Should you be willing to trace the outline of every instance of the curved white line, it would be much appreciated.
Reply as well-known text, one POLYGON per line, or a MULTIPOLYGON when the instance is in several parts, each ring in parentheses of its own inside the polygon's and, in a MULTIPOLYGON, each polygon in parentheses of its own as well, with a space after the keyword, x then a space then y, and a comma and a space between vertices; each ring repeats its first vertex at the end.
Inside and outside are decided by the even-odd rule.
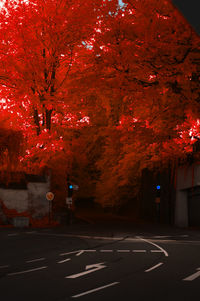
POLYGON ((168 252, 158 245, 157 244, 150 241, 146 239, 142 238, 138 236, 137 237, 137 238, 150 244, 153 245, 162 251, 165 255, 167 258, 169 256, 168 252))

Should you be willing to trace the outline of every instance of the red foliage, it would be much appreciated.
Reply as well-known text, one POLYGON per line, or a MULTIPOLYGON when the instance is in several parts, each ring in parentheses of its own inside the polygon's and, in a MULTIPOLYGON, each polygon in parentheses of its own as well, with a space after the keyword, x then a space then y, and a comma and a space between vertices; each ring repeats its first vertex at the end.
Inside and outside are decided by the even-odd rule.
MULTIPOLYGON (((58 171, 54 176, 56 189, 60 191, 65 184, 63 179, 70 170, 81 178, 86 169, 86 176, 90 171, 97 172, 93 166, 98 166, 101 174, 108 171, 103 180, 115 179, 108 183, 108 191, 114 190, 116 184, 120 183, 127 184, 133 173, 158 162, 162 163, 182 157, 192 150, 192 144, 200 137, 198 119, 199 111, 199 39, 188 25, 173 8, 169 1, 161 0, 146 0, 140 1, 124 0, 125 6, 121 10, 117 0, 71 0, 55 0, 11 1, 7 0, 0 14, 0 86, 0 117, 6 128, 22 131, 24 138, 23 151, 18 158, 19 152, 14 153, 21 164, 19 168, 37 173, 47 166, 58 171), (97 145, 100 141, 100 151, 97 145), (87 131, 92 135, 86 135, 87 131)), ((11 148, 17 148, 16 141, 11 148)))

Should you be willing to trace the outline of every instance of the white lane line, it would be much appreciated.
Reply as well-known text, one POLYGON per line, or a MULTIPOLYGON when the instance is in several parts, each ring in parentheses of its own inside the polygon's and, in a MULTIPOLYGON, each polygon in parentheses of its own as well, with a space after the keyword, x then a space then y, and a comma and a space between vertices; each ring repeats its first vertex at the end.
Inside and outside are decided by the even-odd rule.
POLYGON ((82 293, 72 296, 72 298, 77 298, 91 293, 104 289, 108 287, 109 287, 119 284, 119 282, 115 282, 111 283, 107 285, 96 288, 82 293))
POLYGON ((162 250, 151 250, 152 253, 157 253, 164 252, 162 250))
POLYGON ((4 265, 0 266, 0 268, 6 268, 10 266, 8 265, 4 265))
POLYGON ((60 264, 61 263, 62 263, 72 260, 69 258, 56 262, 60 264))
POLYGON ((81 250, 78 254, 77 252, 76 256, 79 256, 86 252, 95 252, 97 251, 93 249, 91 250, 81 250))
POLYGON ((45 266, 41 267, 33 269, 26 270, 18 272, 10 273, 6 274, 9 276, 21 274, 27 273, 40 270, 48 268, 46 267, 48 266, 45 266))
POLYGON ((149 272, 157 268, 163 264, 162 262, 160 263, 159 263, 156 265, 146 270, 145 271, 145 272, 149 272))
MULTIPOLYGON (((86 239, 90 239, 103 240, 116 241, 120 240, 124 240, 126 238, 122 237, 112 237, 96 236, 79 235, 73 234, 62 234, 46 233, 37 233, 37 235, 44 235, 49 236, 66 237, 74 237, 86 239)), ((132 241, 135 239, 129 239, 132 241)))
POLYGON ((27 231, 24 233, 29 234, 38 233, 35 231, 27 231))
POLYGON ((80 235, 77 237, 84 238, 92 239, 101 240, 122 240, 125 238, 123 237, 111 237, 97 236, 84 236, 80 235))
POLYGON ((58 255, 63 256, 71 254, 79 253, 81 250, 77 250, 75 251, 68 252, 66 253, 62 253, 58 255))
POLYGON ((58 255, 63 256, 77 253, 76 256, 79 256, 86 252, 95 252, 97 251, 93 249, 91 250, 78 250, 65 253, 62 253, 58 255))
POLYGON ((142 238, 138 236, 139 239, 148 243, 155 246, 156 247, 162 251, 165 255, 167 258, 169 256, 168 252, 161 247, 155 243, 154 243, 147 239, 142 238))
POLYGON ((45 260, 45 258, 37 258, 39 259, 27 260, 26 263, 30 263, 34 262, 41 261, 45 260))
POLYGON ((125 253, 130 252, 130 250, 126 250, 120 249, 121 250, 117 250, 117 252, 125 253))
POLYGON ((16 236, 20 234, 18 233, 12 233, 8 234, 8 236, 16 236))
POLYGON ((145 253, 147 251, 145 250, 140 250, 134 249, 136 250, 132 250, 132 252, 139 253, 145 253))
POLYGON ((199 277, 200 277, 200 268, 197 268, 198 271, 195 273, 181 280, 186 281, 192 281, 199 277))
POLYGON ((110 249, 106 250, 102 250, 104 249, 100 250, 100 252, 113 252, 115 250, 108 250, 110 249))
POLYGON ((152 236, 152 238, 169 238, 174 236, 169 236, 161 235, 159 236, 152 236))

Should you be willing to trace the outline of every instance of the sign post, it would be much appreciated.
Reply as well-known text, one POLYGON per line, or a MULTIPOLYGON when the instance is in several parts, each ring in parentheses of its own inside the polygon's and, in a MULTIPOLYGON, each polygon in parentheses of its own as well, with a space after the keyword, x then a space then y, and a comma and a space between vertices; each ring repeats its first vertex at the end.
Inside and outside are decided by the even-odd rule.
POLYGON ((66 197, 66 203, 68 208, 67 211, 67 223, 70 224, 72 223, 72 206, 73 202, 72 197, 66 197))
POLYGON ((49 202, 49 225, 51 221, 52 209, 52 202, 54 198, 54 196, 53 192, 47 192, 46 194, 46 198, 49 202))
POLYGON ((155 200, 156 208, 156 216, 157 222, 160 222, 160 205, 161 201, 160 200, 161 191, 161 187, 162 186, 158 185, 156 187, 156 196, 155 200))
POLYGON ((72 205, 72 197, 67 197, 66 200, 66 204, 67 204, 69 209, 72 207, 69 205, 72 205))

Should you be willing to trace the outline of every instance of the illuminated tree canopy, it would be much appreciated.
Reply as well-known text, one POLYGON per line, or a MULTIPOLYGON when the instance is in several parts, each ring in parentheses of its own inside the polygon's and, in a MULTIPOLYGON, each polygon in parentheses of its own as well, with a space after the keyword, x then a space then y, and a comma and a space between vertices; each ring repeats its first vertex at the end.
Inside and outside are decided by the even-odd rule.
POLYGON ((167 0, 126 0, 121 7, 116 0, 71 0, 34 0, 32 1, 6 1, 0 13, 0 99, 1 114, 6 130, 20 131, 23 135, 23 147, 20 153, 16 151, 20 169, 39 172, 47 166, 56 172, 64 180, 55 184, 55 189, 65 184, 66 173, 70 174, 82 188, 79 193, 83 196, 89 191, 100 203, 114 201, 120 203, 128 195, 132 196, 137 193, 138 181, 144 168, 160 168, 187 156, 187 152, 192 152, 192 144, 199 139, 199 111, 200 43, 199 38, 167 0))

